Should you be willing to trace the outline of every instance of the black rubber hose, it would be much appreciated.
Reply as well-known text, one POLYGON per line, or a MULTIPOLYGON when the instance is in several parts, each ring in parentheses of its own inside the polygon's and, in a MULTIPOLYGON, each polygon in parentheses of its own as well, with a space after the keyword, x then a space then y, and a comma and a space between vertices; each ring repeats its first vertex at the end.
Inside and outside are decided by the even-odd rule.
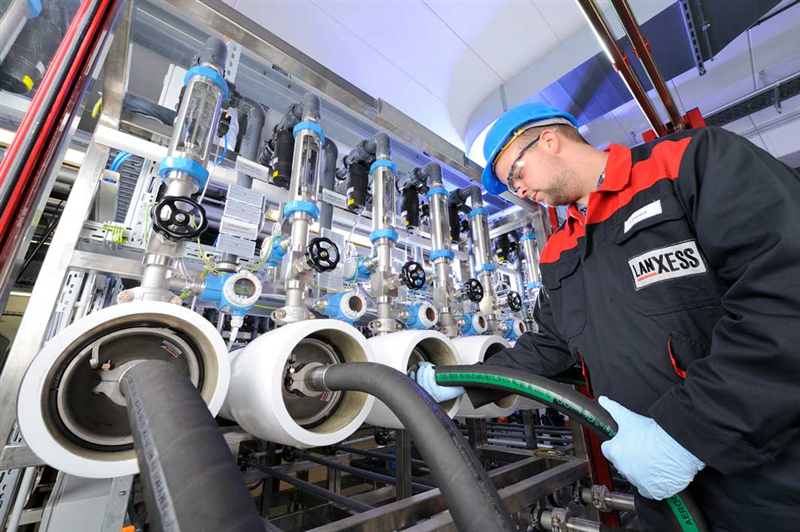
POLYGON ((348 363, 329 366, 320 371, 323 386, 331 391, 344 390, 359 391, 373 395, 386 404, 411 434, 417 447, 430 468, 457 529, 461 532, 510 532, 516 529, 503 502, 474 452, 467 444, 452 421, 435 401, 419 385, 397 370, 375 363, 348 363))
POLYGON ((263 532, 264 526, 229 448, 202 397, 186 376, 170 364, 162 361, 145 361, 134 366, 122 376, 120 387, 126 401, 148 511, 154 530, 205 532, 263 532))
MULTIPOLYGON (((568 386, 556 383, 546 378, 521 371, 502 368, 470 365, 436 367, 436 383, 445 386, 473 387, 514 393, 540 402, 573 419, 605 440, 611 439, 617 434, 618 426, 615 420, 602 406, 568 386)), ((683 491, 662 501, 662 512, 670 519, 671 524, 676 531, 691 532, 703 532, 709 530, 701 511, 688 491, 683 491)))

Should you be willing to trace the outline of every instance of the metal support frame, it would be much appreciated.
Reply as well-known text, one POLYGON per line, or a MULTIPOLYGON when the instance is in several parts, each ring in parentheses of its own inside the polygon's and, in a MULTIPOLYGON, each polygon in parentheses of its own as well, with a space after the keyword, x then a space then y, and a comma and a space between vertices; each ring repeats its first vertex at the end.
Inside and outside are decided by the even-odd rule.
POLYGON ((618 71, 629 90, 638 104, 648 122, 659 137, 665 136, 668 132, 661 120, 657 111, 648 97, 630 64, 630 60, 626 57, 615 39, 611 30, 606 23, 600 10, 593 0, 577 0, 578 3, 601 45, 606 52, 614 67, 618 71))
MULTIPOLYGON (((553 468, 547 469, 548 461, 542 458, 532 457, 528 453, 527 458, 519 455, 514 456, 518 461, 493 470, 488 473, 509 510, 514 513, 552 492, 569 485, 586 476, 589 468, 586 460, 578 459, 561 462, 552 461, 553 468)), ((308 532, 388 532, 420 523, 407 529, 418 531, 426 530, 443 530, 456 531, 438 489, 385 505, 379 508, 315 528, 308 532)))
POLYGON ((659 97, 670 119, 673 131, 679 131, 685 129, 686 125, 673 99, 650 50, 649 44, 643 35, 627 0, 610 0, 613 7, 622 23, 625 30, 632 44, 634 51, 644 68, 645 72, 659 97))
POLYGON ((59 472, 53 491, 43 513, 40 530, 44 532, 55 532, 69 530, 93 530, 99 532, 118 532, 123 526, 128 507, 128 501, 131 496, 133 475, 109 479, 90 479, 74 476, 59 472))
POLYGON ((395 434, 396 436, 396 476, 397 480, 396 489, 396 498, 398 501, 412 496, 412 487, 411 476, 412 472, 411 453, 411 440, 410 436, 406 430, 398 429, 395 434))
MULTIPOLYGON (((109 155, 109 148, 98 144, 93 140, 87 149, 81 167, 42 265, 38 279, 33 289, 28 306, 0 377, 0 411, 8 413, 15 412, 18 392, 24 373, 46 340, 50 324, 48 320, 43 320, 42 316, 52 316, 71 263, 84 222, 89 214, 99 182, 109 155)), ((105 108, 97 126, 105 122, 116 123, 120 117, 107 114, 109 109, 121 109, 122 94, 111 88, 112 79, 118 79, 127 72, 128 42, 115 38, 113 26, 107 38, 114 38, 106 58, 106 69, 104 77, 104 88, 109 87, 108 93, 104 90, 105 108), (118 106, 114 98, 120 98, 118 106)), ((42 464, 41 460, 33 454, 25 444, 8 444, 10 434, 16 421, 16 415, 0 415, 0 443, 4 446, 0 452, 0 469, 23 467, 42 464)), ((122 28, 130 24, 130 7, 122 18, 122 28)), ((103 63, 99 61, 95 73, 99 71, 103 63)))

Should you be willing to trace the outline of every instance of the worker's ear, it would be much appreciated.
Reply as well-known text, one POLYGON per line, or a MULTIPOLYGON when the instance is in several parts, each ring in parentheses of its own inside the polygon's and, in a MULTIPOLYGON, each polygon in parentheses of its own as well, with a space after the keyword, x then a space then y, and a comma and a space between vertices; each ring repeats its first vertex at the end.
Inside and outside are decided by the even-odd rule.
POLYGON ((558 154, 563 148, 564 143, 563 139, 556 134, 554 130, 546 129, 540 135, 540 142, 539 140, 540 147, 552 154, 558 154))

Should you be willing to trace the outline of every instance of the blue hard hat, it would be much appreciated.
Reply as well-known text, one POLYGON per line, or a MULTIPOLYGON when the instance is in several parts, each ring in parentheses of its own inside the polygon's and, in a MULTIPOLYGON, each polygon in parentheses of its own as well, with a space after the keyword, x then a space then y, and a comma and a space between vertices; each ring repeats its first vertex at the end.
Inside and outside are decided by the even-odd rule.
POLYGON ((494 173, 493 165, 498 155, 519 131, 533 127, 549 125, 557 123, 571 123, 574 127, 578 127, 577 121, 571 114, 564 112, 542 103, 526 103, 510 109, 497 120, 487 133, 483 148, 486 164, 482 174, 482 185, 490 194, 498 195, 507 190, 507 186, 502 183, 494 173))

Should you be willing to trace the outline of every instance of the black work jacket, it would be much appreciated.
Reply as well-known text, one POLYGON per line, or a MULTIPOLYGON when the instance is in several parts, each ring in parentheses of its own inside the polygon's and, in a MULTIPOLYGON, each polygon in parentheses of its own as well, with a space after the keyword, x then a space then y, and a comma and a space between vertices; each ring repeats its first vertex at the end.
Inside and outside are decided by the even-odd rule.
POLYGON ((555 375, 584 360, 595 396, 606 395, 637 413, 653 418, 678 442, 708 465, 692 485, 720 530, 800 530, 800 238, 800 176, 749 141, 718 127, 708 127, 675 134, 632 149, 611 145, 604 182, 590 195, 586 219, 573 204, 563 225, 552 235, 541 255, 540 269, 543 287, 533 312, 540 331, 523 335, 514 346, 495 355, 486 364, 519 369, 546 376, 555 375), (769 524, 759 507, 772 509, 765 514, 783 513, 779 521, 769 524), (748 528, 756 516, 760 525, 748 528))

